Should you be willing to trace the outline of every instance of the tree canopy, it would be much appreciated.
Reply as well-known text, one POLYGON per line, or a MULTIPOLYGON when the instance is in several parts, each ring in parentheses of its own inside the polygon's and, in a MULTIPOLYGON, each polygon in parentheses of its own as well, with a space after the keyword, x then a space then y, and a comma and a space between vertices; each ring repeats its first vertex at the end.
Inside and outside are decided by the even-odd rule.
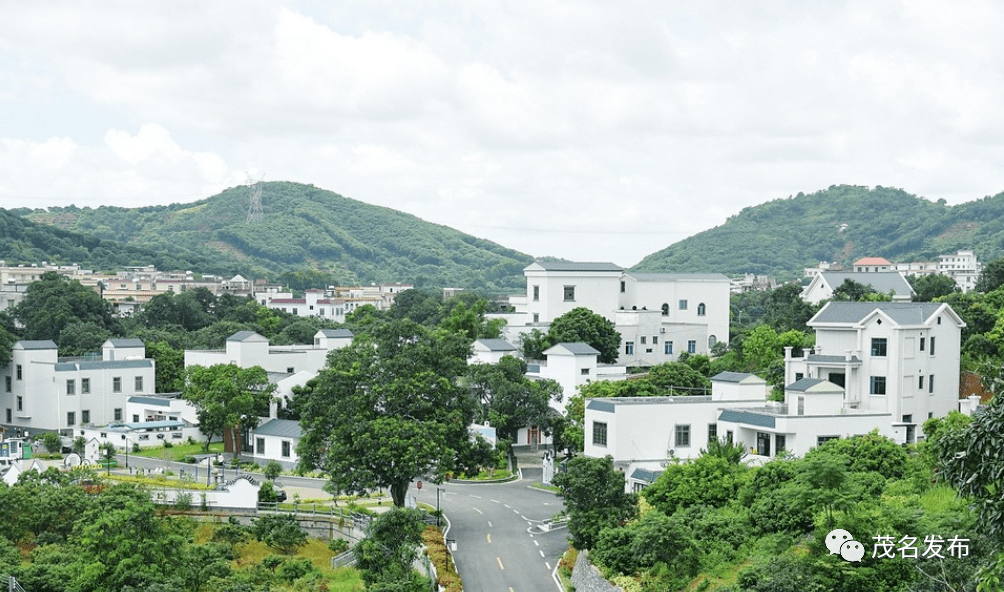
POLYGON ((208 367, 191 366, 185 370, 187 378, 183 398, 196 406, 201 431, 207 436, 203 448, 207 450, 214 435, 223 435, 225 430, 233 430, 234 442, 239 441, 237 428, 247 429, 256 427, 260 417, 268 415, 268 411, 276 386, 269 382, 267 374, 261 367, 243 368, 230 364, 219 364, 208 367))
POLYGON ((621 337, 613 322, 585 307, 577 307, 553 320, 547 334, 547 347, 564 342, 585 342, 600 352, 598 359, 600 363, 614 363, 618 360, 621 337))

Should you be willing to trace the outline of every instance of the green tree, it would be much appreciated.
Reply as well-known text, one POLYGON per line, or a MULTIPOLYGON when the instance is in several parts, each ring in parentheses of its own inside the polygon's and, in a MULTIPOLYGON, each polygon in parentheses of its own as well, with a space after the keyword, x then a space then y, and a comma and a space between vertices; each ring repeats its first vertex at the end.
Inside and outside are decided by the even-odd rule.
POLYGON ((322 467, 331 477, 327 487, 333 493, 360 493, 376 487, 389 487, 395 505, 403 506, 410 482, 419 475, 430 474, 440 477, 455 469, 461 452, 473 445, 467 430, 475 415, 476 401, 457 380, 467 372, 467 359, 471 351, 469 343, 463 336, 439 330, 430 330, 410 321, 393 321, 374 328, 374 336, 359 335, 351 345, 331 353, 328 365, 313 382, 311 395, 298 405, 304 434, 298 447, 302 468, 322 467))
POLYGON ((422 582, 413 571, 412 565, 419 555, 424 525, 421 513, 416 510, 401 508, 393 508, 373 519, 367 529, 366 537, 352 548, 357 561, 356 566, 362 573, 363 579, 370 591, 379 585, 386 586, 385 590, 417 590, 414 584, 422 582), (395 583, 400 587, 396 588, 388 586, 395 583))
POLYGON ((996 290, 1004 285, 1004 256, 988 262, 984 265, 979 278, 975 287, 976 292, 988 293, 996 290))
POLYGON ((265 514, 254 520, 253 533, 256 539, 287 555, 295 553, 296 549, 306 544, 307 540, 307 535, 301 528, 295 516, 288 514, 265 514))
POLYGON ((445 330, 462 334, 472 341, 484 338, 498 338, 501 334, 501 330, 505 323, 504 319, 485 319, 485 313, 488 302, 483 298, 479 297, 468 305, 459 296, 450 300, 448 304, 452 304, 448 312, 442 319, 438 325, 445 330))
POLYGON ((270 481, 274 481, 278 476, 282 474, 282 466, 278 462, 274 460, 270 460, 264 468, 263 473, 266 478, 270 481))
POLYGON ((184 389, 185 381, 184 352, 173 347, 165 341, 158 341, 146 344, 146 355, 155 361, 155 387, 157 393, 173 393, 180 392, 184 389))
POLYGON ((567 342, 585 342, 600 352, 599 363, 614 363, 618 360, 621 337, 613 322, 585 307, 578 307, 558 317, 551 323, 548 333, 548 345, 567 342))
MULTIPOLYGON (((111 308, 97 292, 82 285, 76 280, 71 281, 55 272, 45 272, 39 280, 29 284, 23 300, 13 309, 13 315, 23 326, 22 334, 25 339, 32 340, 52 339, 62 348, 61 337, 64 330, 74 323, 83 323, 90 327, 95 327, 113 334, 118 334, 118 325, 111 315, 111 308)), ((79 337, 75 331, 67 334, 67 339, 79 337)))
MULTIPOLYGON (((679 362, 667 362, 653 367, 648 371, 647 382, 652 385, 652 394, 665 395, 704 395, 710 393, 711 383, 707 377, 694 369, 687 363, 679 362)), ((642 382, 640 381, 621 381, 615 384, 629 382, 642 382)))
POLYGON ((606 528, 601 532, 591 555, 602 565, 621 574, 633 575, 659 568, 661 589, 679 589, 687 584, 696 572, 699 562, 700 552, 687 526, 678 518, 668 516, 660 512, 648 512, 638 520, 621 527, 606 528))
POLYGON ((848 469, 849 459, 845 456, 826 453, 821 453, 802 460, 800 466, 800 472, 796 480, 805 487, 799 489, 803 496, 802 503, 825 513, 827 528, 833 528, 834 522, 833 512, 850 506, 853 501, 853 493, 848 469))
POLYGON ((473 395, 481 403, 475 421, 482 422, 487 421, 498 430, 498 436, 514 442, 520 428, 542 423, 550 408, 549 401, 561 401, 561 387, 553 380, 536 381, 526 377, 526 364, 523 360, 510 356, 505 356, 496 364, 472 364, 468 372, 468 379, 473 395))
POLYGON ((200 429, 207 437, 202 448, 207 451, 214 435, 223 435, 225 430, 231 430, 235 442, 239 440, 237 430, 257 427, 259 417, 266 416, 276 388, 268 379, 267 374, 262 367, 242 368, 229 364, 218 364, 210 367, 192 366, 187 369, 187 383, 182 397, 196 406, 200 429))
POLYGON ((912 299, 915 302, 931 302, 938 298, 949 295, 960 290, 956 282, 951 277, 939 274, 929 274, 920 276, 911 276, 907 278, 915 293, 912 299))
POLYGON ((594 547, 602 530, 609 527, 615 527, 637 515, 637 499, 635 494, 625 493, 625 480, 623 472, 614 469, 612 457, 596 458, 578 456, 567 461, 567 471, 558 473, 552 483, 561 490, 569 517, 568 527, 571 544, 578 549, 590 549, 594 547))
POLYGON ((539 329, 534 328, 528 333, 523 336, 521 346, 521 353, 526 360, 542 360, 544 357, 543 353, 549 346, 548 338, 547 334, 539 329))
POLYGON ((720 507, 736 496, 747 475, 748 467, 742 464, 732 462, 732 458, 727 455, 703 454, 697 458, 684 462, 669 464, 657 480, 641 492, 650 504, 667 515, 671 515, 679 509, 702 504, 714 507, 720 507))

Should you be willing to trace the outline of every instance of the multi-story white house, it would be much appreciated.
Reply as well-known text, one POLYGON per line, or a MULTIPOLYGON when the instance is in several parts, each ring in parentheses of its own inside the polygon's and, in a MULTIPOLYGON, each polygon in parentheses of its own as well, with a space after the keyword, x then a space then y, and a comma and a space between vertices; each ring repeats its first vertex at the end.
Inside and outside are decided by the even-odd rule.
POLYGON ((516 312, 499 316, 506 319, 505 338, 518 343, 522 335, 535 328, 545 331, 553 320, 578 307, 585 307, 613 322, 622 339, 618 363, 631 366, 646 366, 676 360, 680 353, 707 353, 715 343, 728 341, 730 280, 722 274, 660 274, 628 272, 611 263, 537 262, 524 269, 527 285, 526 294, 509 298, 516 312))
POLYGON ((953 254, 940 255, 938 265, 938 272, 953 278, 963 292, 967 292, 975 287, 982 271, 982 267, 973 250, 960 250, 953 254))
POLYGON ((59 358, 56 343, 50 340, 36 341, 18 341, 13 347, 11 363, 1 371, 4 383, 0 398, 0 407, 4 413, 2 425, 17 434, 53 431, 71 435, 78 426, 104 424, 115 421, 124 421, 128 398, 135 395, 153 394, 155 387, 155 360, 145 358, 145 346, 139 339, 110 339, 102 347, 102 359, 59 358))
POLYGON ((269 372, 292 374, 302 371, 317 373, 326 365, 328 352, 351 344, 353 336, 350 330, 339 329, 335 330, 322 330, 315 334, 313 345, 271 346, 267 338, 252 331, 240 331, 227 338, 224 350, 185 350, 184 361, 186 367, 193 365, 210 366, 218 364, 234 364, 242 368, 259 366, 269 372))

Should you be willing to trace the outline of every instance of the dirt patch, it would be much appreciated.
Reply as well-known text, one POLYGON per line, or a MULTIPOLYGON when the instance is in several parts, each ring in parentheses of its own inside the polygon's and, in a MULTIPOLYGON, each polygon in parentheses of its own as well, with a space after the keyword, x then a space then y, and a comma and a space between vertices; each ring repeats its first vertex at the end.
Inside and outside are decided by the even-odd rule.
POLYGON ((240 260, 247 259, 247 255, 232 245, 221 241, 212 241, 204 243, 207 248, 209 248, 229 256, 235 259, 240 260))

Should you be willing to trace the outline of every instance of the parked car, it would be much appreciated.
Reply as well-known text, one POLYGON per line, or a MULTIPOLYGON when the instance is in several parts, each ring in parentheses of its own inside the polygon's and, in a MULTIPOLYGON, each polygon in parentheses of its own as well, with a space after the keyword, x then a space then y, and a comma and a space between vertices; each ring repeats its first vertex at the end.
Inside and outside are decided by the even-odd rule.
POLYGON ((276 501, 281 503, 287 501, 287 494, 284 490, 280 489, 275 490, 276 497, 276 501))

